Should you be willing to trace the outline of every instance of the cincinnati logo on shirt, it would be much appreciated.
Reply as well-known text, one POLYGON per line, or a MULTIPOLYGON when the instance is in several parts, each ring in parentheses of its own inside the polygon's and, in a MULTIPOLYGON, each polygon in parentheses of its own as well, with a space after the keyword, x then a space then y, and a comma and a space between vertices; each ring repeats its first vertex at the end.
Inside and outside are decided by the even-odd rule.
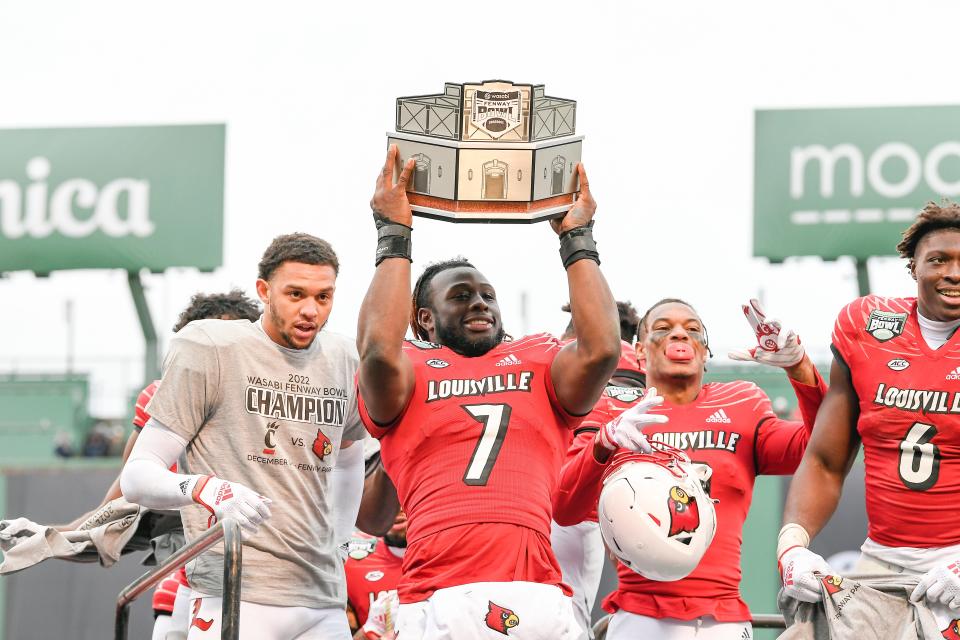
POLYGON ((504 635, 508 635, 508 630, 519 625, 519 617, 511 610, 494 603, 488 600, 488 611, 485 617, 485 622, 487 627, 504 635))
POLYGON ((515 391, 530 392, 534 371, 522 371, 477 378, 428 380, 427 397, 427 402, 445 399, 452 397, 463 397, 478 396, 515 391))
POLYGON ((872 336, 881 343, 890 340, 899 335, 903 332, 907 317, 907 313, 895 313, 882 311, 874 309, 869 315, 865 329, 872 336))
POLYGON ((942 637, 947 640, 960 640, 960 619, 953 619, 946 628, 941 631, 942 637))
POLYGON ((670 489, 668 499, 668 509, 671 519, 667 536, 672 537, 682 533, 694 533, 700 525, 699 509, 695 497, 691 496, 681 487, 675 486, 670 489))
POLYGON ((650 436, 651 440, 664 443, 681 450, 722 450, 734 453, 741 437, 741 433, 728 432, 721 430, 704 430, 700 431, 689 431, 669 433, 655 433, 650 436))
POLYGON ((273 455, 276 451, 276 444, 275 439, 276 433, 279 428, 279 423, 275 421, 272 421, 267 424, 264 440, 265 448, 261 451, 265 455, 273 455))
POLYGON ((910 412, 941 414, 955 414, 960 413, 960 393, 937 390, 913 389, 902 389, 879 382, 873 401, 874 404, 890 408, 894 408, 910 412))

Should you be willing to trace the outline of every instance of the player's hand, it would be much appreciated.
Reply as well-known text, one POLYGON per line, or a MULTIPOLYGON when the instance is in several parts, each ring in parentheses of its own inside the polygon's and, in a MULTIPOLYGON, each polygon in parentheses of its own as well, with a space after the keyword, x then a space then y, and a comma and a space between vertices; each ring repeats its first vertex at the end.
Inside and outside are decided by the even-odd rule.
POLYGON ((621 447, 636 452, 650 453, 652 449, 643 431, 646 426, 652 424, 663 424, 668 422, 668 416, 648 413, 649 410, 662 404, 665 399, 658 395, 655 388, 650 388, 641 400, 602 427, 598 434, 599 441, 606 449, 613 451, 621 447))
POLYGON ((948 607, 953 611, 960 611, 960 560, 955 560, 949 563, 935 567, 922 576, 919 583, 910 596, 910 601, 917 602, 924 598, 931 604, 938 603, 948 607))
POLYGON ((574 205, 562 218, 550 220, 551 226, 558 235, 575 228, 585 226, 592 220, 596 212, 597 204, 591 193, 587 176, 582 163, 578 163, 576 169, 578 173, 580 188, 579 194, 574 205))
POLYGON ((198 478, 192 489, 192 496, 194 501, 207 509, 211 514, 208 520, 208 527, 225 518, 233 518, 241 527, 245 537, 255 534, 260 524, 271 517, 269 506, 270 500, 241 484, 227 481, 211 476, 198 478))
POLYGON ((784 328, 778 320, 768 318, 757 300, 752 298, 747 305, 742 305, 742 310, 756 337, 758 346, 747 349, 728 352, 728 358, 738 361, 756 362, 786 369, 795 366, 803 360, 805 351, 796 333, 788 328, 784 328))
POLYGON ((399 606, 398 594, 396 590, 390 590, 379 594, 370 607, 367 620, 362 628, 368 640, 386 640, 393 637, 399 606))
POLYGON ((820 578, 817 574, 832 576, 835 572, 823 558, 803 546, 793 546, 782 554, 779 561, 782 582, 785 595, 800 601, 813 603, 821 601, 820 578))
POLYGON ((408 200, 406 191, 416 164, 413 158, 408 159, 404 164, 398 180, 395 185, 393 180, 394 170, 398 162, 399 150, 395 144, 390 144, 385 163, 377 179, 375 191, 370 203, 375 219, 378 223, 378 228, 383 223, 392 222, 412 227, 412 211, 408 200))

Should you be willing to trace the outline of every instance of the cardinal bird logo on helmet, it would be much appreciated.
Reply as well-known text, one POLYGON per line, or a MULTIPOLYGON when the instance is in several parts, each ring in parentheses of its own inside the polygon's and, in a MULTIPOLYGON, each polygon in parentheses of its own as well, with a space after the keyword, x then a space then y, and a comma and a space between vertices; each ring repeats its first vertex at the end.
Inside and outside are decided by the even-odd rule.
POLYGON ((843 578, 840 576, 829 575, 821 578, 821 581, 830 596, 832 596, 845 588, 842 586, 843 578))
POLYGON ((519 623, 519 617, 511 610, 496 604, 488 600, 489 607, 488 612, 485 618, 485 622, 488 627, 505 635, 507 635, 509 629, 516 627, 519 623))
POLYGON ((668 508, 671 518, 668 536, 672 537, 682 533, 694 533, 700 525, 699 508, 695 498, 680 487, 675 486, 670 489, 668 500, 668 508))
POLYGON ((317 437, 313 443, 312 450, 319 459, 322 460, 333 452, 333 446, 331 441, 322 431, 318 429, 317 437))
POLYGON ((960 640, 960 619, 955 619, 950 622, 947 628, 941 631, 942 637, 947 640, 960 640))

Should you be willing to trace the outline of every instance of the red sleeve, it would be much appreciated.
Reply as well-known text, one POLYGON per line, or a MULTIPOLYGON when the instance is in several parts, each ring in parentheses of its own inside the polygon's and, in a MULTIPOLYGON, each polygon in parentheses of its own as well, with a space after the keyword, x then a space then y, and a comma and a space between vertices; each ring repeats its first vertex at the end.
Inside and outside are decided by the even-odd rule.
POLYGON ((827 389, 827 385, 818 372, 816 372, 816 385, 806 385, 790 379, 798 400, 802 421, 783 420, 775 416, 765 395, 760 392, 764 399, 760 408, 762 415, 758 428, 755 446, 757 474, 774 475, 788 475, 794 473, 802 458, 813 428, 816 415, 827 389))
POLYGON ((356 394, 360 419, 371 436, 378 439, 384 436, 390 429, 401 421, 409 408, 414 394, 415 388, 411 392, 407 404, 401 412, 393 421, 388 424, 382 425, 375 422, 370 416, 365 405, 359 386, 358 373, 355 378, 356 390, 356 394))
POLYGON ((602 476, 609 463, 599 463, 593 456, 595 435, 597 428, 611 419, 604 398, 584 420, 568 451, 566 460, 561 470, 560 478, 553 499, 553 520, 562 526, 570 526, 589 519, 596 509, 602 485, 602 476))
POLYGON ((834 325, 834 329, 831 338, 831 350, 845 366, 861 352, 863 348, 859 339, 860 330, 865 326, 864 309, 876 300, 876 296, 869 296, 859 298, 846 305, 839 313, 834 325))
POLYGON ((147 413, 146 408, 156 391, 159 381, 154 381, 142 390, 138 396, 135 407, 135 411, 132 423, 137 431, 142 430, 151 416, 147 413))

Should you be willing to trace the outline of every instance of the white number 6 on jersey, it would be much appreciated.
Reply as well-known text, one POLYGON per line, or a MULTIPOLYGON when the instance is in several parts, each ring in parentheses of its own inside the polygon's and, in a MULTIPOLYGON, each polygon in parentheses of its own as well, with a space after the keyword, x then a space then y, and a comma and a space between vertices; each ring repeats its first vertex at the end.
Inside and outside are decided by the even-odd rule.
POLYGON ((939 477, 940 449, 930 441, 937 433, 937 428, 933 425, 920 422, 915 422, 910 428, 904 438, 900 443, 899 474, 900 478, 907 488, 918 491, 926 491, 935 485, 939 477))

